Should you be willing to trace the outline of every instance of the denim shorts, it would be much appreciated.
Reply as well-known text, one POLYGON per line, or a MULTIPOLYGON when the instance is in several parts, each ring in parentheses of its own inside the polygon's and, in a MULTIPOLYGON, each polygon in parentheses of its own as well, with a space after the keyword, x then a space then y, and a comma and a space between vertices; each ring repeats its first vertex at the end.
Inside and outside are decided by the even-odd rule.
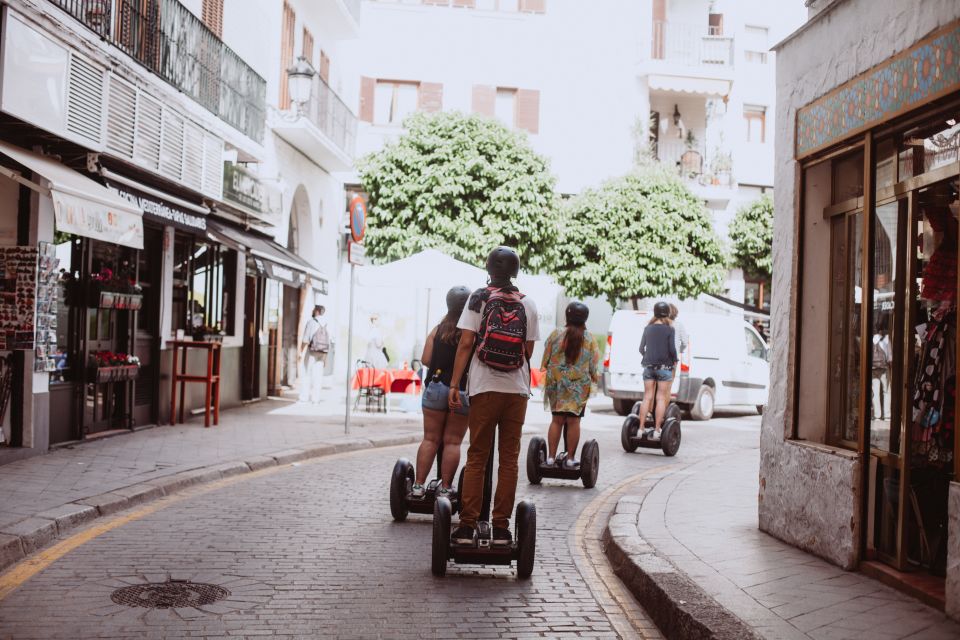
POLYGON ((664 382, 671 381, 674 376, 674 367, 662 365, 656 365, 654 366, 646 366, 643 371, 643 380, 653 380, 659 382, 664 382))
MULTIPOLYGON (((422 407, 431 410, 446 412, 450 410, 449 405, 449 395, 450 387, 442 382, 432 381, 427 386, 423 392, 422 397, 422 407)), ((460 409, 454 411, 461 415, 468 415, 469 411, 469 398, 465 391, 460 391, 460 397, 462 405, 460 409)))

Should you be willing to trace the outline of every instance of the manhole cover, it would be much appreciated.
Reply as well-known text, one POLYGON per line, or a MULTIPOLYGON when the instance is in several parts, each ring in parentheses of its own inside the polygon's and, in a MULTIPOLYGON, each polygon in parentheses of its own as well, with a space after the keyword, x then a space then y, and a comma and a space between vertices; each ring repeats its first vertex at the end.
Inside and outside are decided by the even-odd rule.
POLYGON ((160 609, 187 607, 196 607, 211 604, 230 596, 230 591, 217 585, 211 584, 172 580, 164 583, 149 583, 124 587, 115 590, 111 595, 111 599, 114 603, 127 606, 160 609))

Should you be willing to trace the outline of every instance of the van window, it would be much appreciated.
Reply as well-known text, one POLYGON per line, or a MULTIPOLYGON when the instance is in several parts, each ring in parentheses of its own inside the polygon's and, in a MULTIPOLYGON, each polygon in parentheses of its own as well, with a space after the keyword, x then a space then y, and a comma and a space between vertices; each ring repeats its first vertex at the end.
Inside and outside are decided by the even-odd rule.
POLYGON ((746 346, 747 352, 750 356, 765 359, 765 348, 760 340, 750 329, 744 328, 746 339, 746 346))

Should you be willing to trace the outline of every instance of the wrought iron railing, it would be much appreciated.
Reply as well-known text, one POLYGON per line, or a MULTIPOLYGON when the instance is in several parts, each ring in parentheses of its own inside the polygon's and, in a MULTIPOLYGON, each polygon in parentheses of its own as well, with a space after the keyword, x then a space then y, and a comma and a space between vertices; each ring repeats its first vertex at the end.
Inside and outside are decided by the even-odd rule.
POLYGON ((310 120, 341 149, 352 158, 355 152, 355 143, 357 124, 357 118, 322 78, 317 74, 314 78, 314 85, 310 101, 304 106, 304 113, 310 120))
POLYGON ((254 140, 262 141, 265 127, 266 81, 229 48, 198 18, 177 0, 49 0, 228 123, 254 140))
POLYGON ((715 27, 702 27, 656 20, 653 24, 652 51, 652 59, 665 60, 693 66, 702 65, 733 66, 733 38, 715 34, 720 30, 715 27))

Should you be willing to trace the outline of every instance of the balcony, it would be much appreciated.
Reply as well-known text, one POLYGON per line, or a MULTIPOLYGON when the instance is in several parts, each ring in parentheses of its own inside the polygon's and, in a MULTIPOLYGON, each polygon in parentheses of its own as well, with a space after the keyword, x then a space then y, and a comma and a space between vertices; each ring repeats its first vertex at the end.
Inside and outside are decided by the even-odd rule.
POLYGON ((49 0, 99 35, 126 53, 224 121, 258 143, 262 143, 265 129, 266 81, 244 62, 192 13, 176 0, 154 0, 148 3, 137 0, 49 0))
POLYGON ((715 149, 712 154, 707 154, 699 142, 691 144, 679 139, 662 138, 652 142, 657 159, 663 164, 674 169, 694 193, 705 200, 722 205, 731 198, 733 185, 731 153, 715 149))
POLYGON ((652 35, 652 47, 649 60, 644 64, 641 72, 649 77, 650 89, 710 96, 723 96, 729 93, 733 77, 734 40, 731 36, 716 35, 710 27, 662 21, 654 21, 652 35))
POLYGON ((352 169, 355 152, 357 117, 318 74, 314 76, 310 100, 300 109, 277 113, 271 122, 271 127, 277 135, 329 171, 346 171, 352 169))

